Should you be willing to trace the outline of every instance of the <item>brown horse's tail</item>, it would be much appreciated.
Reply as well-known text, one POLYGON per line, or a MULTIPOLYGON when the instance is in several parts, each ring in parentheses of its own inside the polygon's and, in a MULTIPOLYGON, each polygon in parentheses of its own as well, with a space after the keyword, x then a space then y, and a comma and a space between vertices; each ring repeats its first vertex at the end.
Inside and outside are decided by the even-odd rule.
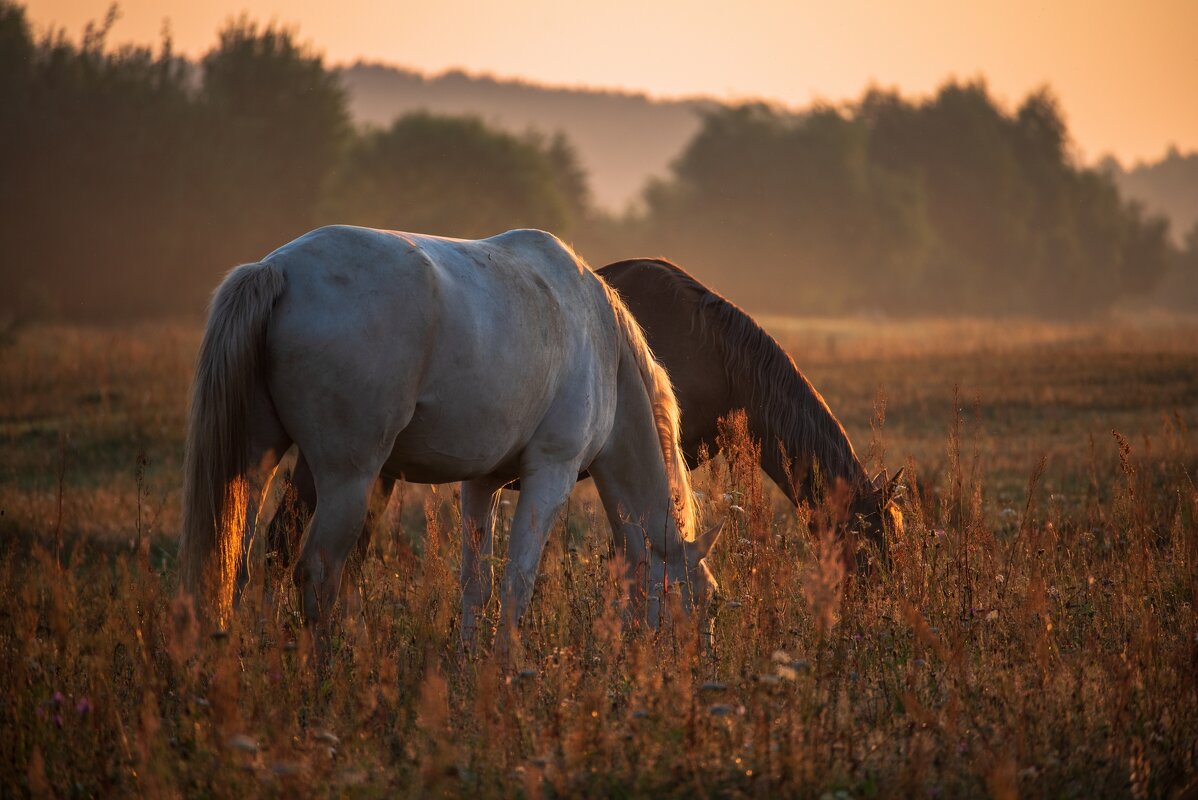
POLYGON ((267 326, 275 303, 284 290, 285 276, 270 265, 256 263, 237 267, 224 280, 213 297, 197 362, 189 415, 184 468, 183 523, 179 547, 182 588, 200 603, 213 603, 219 622, 227 620, 232 608, 233 588, 241 550, 247 504, 248 421, 253 394, 261 379, 267 326))

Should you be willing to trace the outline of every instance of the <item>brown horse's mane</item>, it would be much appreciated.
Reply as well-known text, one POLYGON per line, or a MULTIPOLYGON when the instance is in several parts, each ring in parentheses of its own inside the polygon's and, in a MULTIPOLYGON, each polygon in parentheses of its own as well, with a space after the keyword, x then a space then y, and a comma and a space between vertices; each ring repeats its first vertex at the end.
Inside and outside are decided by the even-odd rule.
POLYGON ((610 264, 602 270, 620 271, 639 263, 649 263, 661 268, 680 300, 687 299, 695 306, 692 324, 718 348, 731 386, 742 394, 739 398, 750 418, 769 440, 762 443, 763 447, 782 445, 784 458, 792 460, 791 469, 799 491, 810 499, 813 488, 810 473, 813 460, 818 466, 823 480, 843 479, 855 486, 868 478, 843 427, 822 397, 778 342, 736 305, 697 280, 682 268, 665 259, 633 259, 610 264))

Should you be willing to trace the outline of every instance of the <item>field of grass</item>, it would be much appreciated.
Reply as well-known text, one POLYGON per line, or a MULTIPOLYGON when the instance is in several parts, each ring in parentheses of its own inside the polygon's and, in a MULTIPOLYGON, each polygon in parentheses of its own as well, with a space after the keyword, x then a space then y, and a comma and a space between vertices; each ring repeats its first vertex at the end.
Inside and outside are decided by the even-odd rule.
MULTIPOLYGON (((202 629, 176 591, 174 560, 185 406, 198 325, 29 329, 0 352, 0 795, 489 796, 1164 797, 1198 789, 1198 441, 1198 324, 1184 320, 1130 320, 1075 326, 946 321, 907 323, 778 320, 769 323, 838 415, 870 468, 907 466, 911 478, 892 566, 866 579, 845 576, 822 533, 819 509, 794 511, 745 463, 719 460, 694 474, 708 521, 729 518, 711 568, 721 585, 714 652, 706 652, 680 617, 655 638, 622 629, 606 525, 591 488, 579 486, 550 543, 514 669, 458 650, 456 487, 402 487, 358 576, 328 674, 319 682, 293 598, 266 618, 251 596, 225 635, 202 629)), ((502 507, 500 555, 511 506, 502 507)))

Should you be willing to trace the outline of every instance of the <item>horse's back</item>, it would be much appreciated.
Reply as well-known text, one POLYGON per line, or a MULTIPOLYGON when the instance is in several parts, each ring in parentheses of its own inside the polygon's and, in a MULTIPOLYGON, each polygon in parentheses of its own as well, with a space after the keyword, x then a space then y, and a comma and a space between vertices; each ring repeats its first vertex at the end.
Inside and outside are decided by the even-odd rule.
POLYGON ((418 299, 422 292, 461 285, 468 290, 453 298, 461 311, 485 311, 481 306, 509 294, 515 296, 536 286, 536 302, 567 306, 587 300, 593 293, 594 276, 566 245, 550 233, 533 229, 512 230, 486 239, 468 240, 342 225, 318 228, 271 253, 265 260, 283 269, 288 277, 288 291, 293 295, 308 291, 327 303, 339 295, 357 303, 369 296, 390 299, 404 291, 418 299))
POLYGON ((428 312, 476 318, 490 316, 498 305, 505 314, 534 307, 540 312, 552 314, 558 308, 573 308, 593 294, 593 287, 587 285, 589 271, 563 243, 551 234, 536 230, 514 230, 483 240, 467 240, 340 225, 316 229, 275 250, 263 260, 284 273, 287 285, 278 310, 284 319, 294 306, 303 311, 303 328, 323 336, 325 319, 331 316, 339 329, 355 318, 372 321, 428 312))
POLYGON ((661 259, 633 259, 607 265, 598 270, 599 276, 616 289, 643 329, 655 354, 662 357, 668 353, 687 361, 695 355, 695 335, 702 322, 697 313, 699 303, 708 290, 679 267, 661 259))
POLYGON ((267 257, 284 274, 288 283, 272 321, 272 391, 295 396, 289 429, 330 413, 331 398, 342 398, 338 414, 351 427, 384 428, 372 436, 394 447, 387 471, 433 482, 481 475, 514 457, 539 428, 553 403, 577 383, 593 395, 602 364, 612 360, 614 348, 604 344, 604 313, 595 305, 599 282, 566 246, 548 233, 520 230, 476 241, 341 226, 317 229, 267 257), (314 381, 324 390, 311 392, 314 381))

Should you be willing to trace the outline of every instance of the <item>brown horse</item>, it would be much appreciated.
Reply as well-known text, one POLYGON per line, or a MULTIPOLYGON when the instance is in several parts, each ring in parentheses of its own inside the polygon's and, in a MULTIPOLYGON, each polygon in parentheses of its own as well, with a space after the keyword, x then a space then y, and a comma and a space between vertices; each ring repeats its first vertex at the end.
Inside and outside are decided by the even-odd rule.
POLYGON ((820 502, 821 487, 833 487, 839 482, 850 492, 846 518, 868 536, 885 556, 885 528, 901 529, 902 514, 893 501, 903 470, 890 479, 881 475, 870 480, 845 431, 825 401, 783 348, 745 312, 673 263, 663 259, 631 259, 607 265, 597 273, 617 290, 643 329, 650 346, 671 377, 682 412, 680 444, 692 469, 703 451, 716 455, 718 421, 737 409, 745 410, 751 436, 761 444, 760 466, 793 504, 820 502))
MULTIPOLYGON (((868 477, 841 423, 784 349, 746 313, 673 263, 663 259, 632 259, 609 264, 596 272, 619 293, 643 330, 651 349, 670 376, 681 411, 681 445, 692 470, 704 451, 710 456, 718 454, 717 433, 719 420, 739 409, 745 410, 751 436, 761 444, 761 467, 793 504, 821 502, 821 488, 840 484, 848 490, 845 524, 865 534, 886 557, 886 529, 901 529, 903 515, 893 501, 902 469, 892 478, 868 477)), ((294 469, 295 503, 303 520, 315 502, 315 487, 302 453, 294 469)), ((280 514, 271 525, 269 548, 289 563, 288 529, 294 530, 295 522, 280 514)), ((371 493, 371 519, 386 506, 394 481, 381 477, 371 493)))

